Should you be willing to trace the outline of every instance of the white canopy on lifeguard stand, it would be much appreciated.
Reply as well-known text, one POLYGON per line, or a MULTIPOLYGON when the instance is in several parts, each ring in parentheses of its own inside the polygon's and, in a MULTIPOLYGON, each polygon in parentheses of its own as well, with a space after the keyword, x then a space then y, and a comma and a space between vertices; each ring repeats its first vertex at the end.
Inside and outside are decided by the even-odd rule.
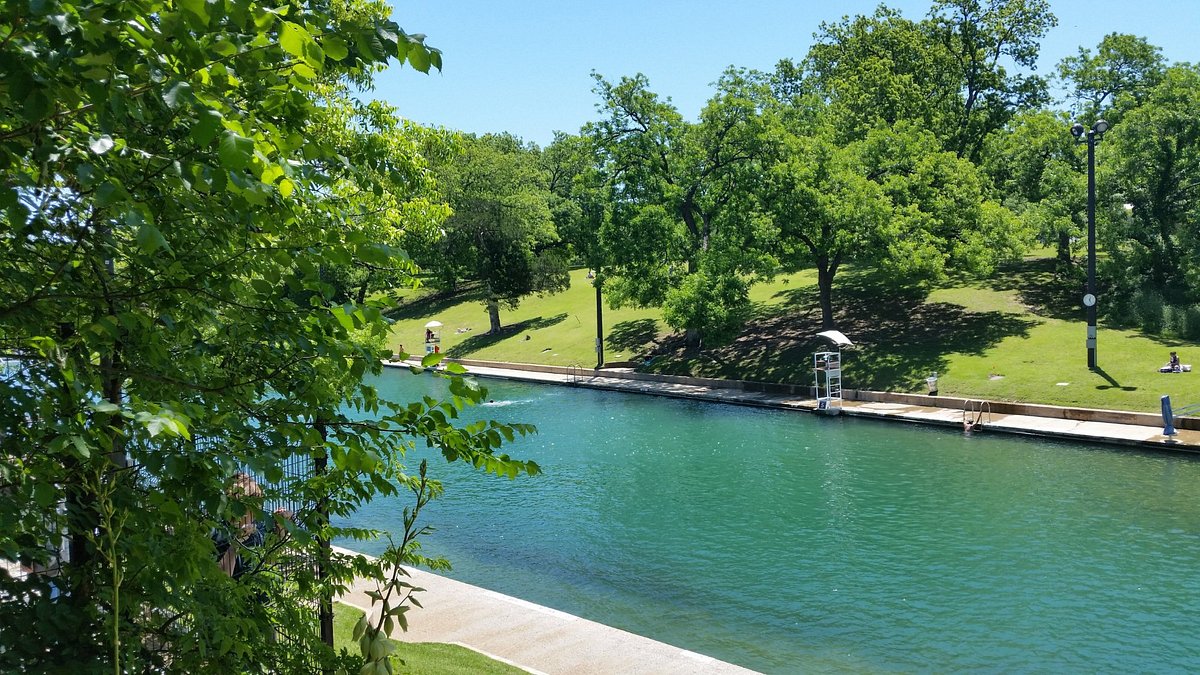
POLYGON ((839 331, 827 330, 816 335, 830 342, 837 351, 823 351, 814 353, 814 386, 817 402, 817 411, 825 414, 836 415, 842 413, 841 352, 842 346, 853 346, 852 341, 839 331))
POLYGON ((440 345, 440 333, 436 330, 444 325, 440 322, 435 320, 431 320, 424 326, 426 330, 425 341, 425 354, 434 353, 436 345, 440 345))

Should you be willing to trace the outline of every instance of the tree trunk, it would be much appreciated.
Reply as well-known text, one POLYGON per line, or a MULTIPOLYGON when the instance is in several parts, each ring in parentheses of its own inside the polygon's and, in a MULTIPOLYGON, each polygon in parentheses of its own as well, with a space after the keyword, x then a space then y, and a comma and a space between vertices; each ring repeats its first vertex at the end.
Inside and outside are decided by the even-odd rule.
POLYGON ((818 265, 819 300, 822 316, 822 328, 826 330, 835 329, 835 325, 832 304, 832 283, 836 268, 821 261, 818 265))
POLYGON ((490 325, 489 334, 498 334, 501 329, 501 325, 499 313, 499 302, 494 298, 490 298, 487 302, 487 309, 489 316, 490 325))
POLYGON ((366 296, 371 279, 372 274, 368 272, 367 276, 363 281, 358 290, 356 297, 356 301, 358 305, 364 304, 366 296))
POLYGON ((1058 232, 1057 253, 1057 260, 1059 264, 1065 267, 1069 267, 1071 261, 1070 238, 1070 233, 1064 229, 1058 232))

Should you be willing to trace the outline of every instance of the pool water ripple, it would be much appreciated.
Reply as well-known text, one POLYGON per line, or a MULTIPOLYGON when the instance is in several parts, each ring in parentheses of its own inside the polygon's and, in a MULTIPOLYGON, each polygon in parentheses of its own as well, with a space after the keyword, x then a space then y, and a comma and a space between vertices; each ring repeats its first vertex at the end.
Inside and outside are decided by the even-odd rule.
MULTIPOLYGON (((1193 458, 943 430, 567 388, 485 380, 495 404, 468 411, 467 417, 535 423, 540 433, 505 450, 543 465, 545 475, 513 482, 480 475, 462 466, 431 464, 446 484, 446 495, 425 513, 437 531, 425 540, 425 552, 449 556, 457 578, 765 672, 1188 672, 1200 669, 1200 463, 1193 458)), ((391 372, 378 383, 386 396, 405 399, 441 390, 437 379, 391 372)), ((377 503, 356 517, 356 525, 393 528, 402 504, 377 503)))

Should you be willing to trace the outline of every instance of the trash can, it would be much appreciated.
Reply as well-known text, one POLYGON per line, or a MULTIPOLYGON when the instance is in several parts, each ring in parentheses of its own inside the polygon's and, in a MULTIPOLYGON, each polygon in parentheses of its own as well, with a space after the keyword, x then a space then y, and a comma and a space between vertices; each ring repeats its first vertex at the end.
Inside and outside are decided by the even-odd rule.
POLYGON ((936 371, 932 375, 926 378, 926 382, 928 389, 928 394, 931 396, 938 396, 938 377, 936 371))

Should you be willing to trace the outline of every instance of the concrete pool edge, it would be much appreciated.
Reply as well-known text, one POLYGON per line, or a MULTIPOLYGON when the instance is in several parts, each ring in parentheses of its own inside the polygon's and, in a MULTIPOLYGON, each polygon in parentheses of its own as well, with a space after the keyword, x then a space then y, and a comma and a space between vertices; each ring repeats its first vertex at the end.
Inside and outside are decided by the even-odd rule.
MULTIPOLYGON (((1031 435, 1081 442, 1090 442, 1163 451, 1200 453, 1200 418, 1177 418, 1174 423, 1179 433, 1172 437, 1163 435, 1161 416, 1125 411, 1079 408, 859 390, 846 390, 843 411, 845 415, 904 422, 964 428, 964 407, 985 408, 981 431, 1031 435)), ((601 369, 507 363, 463 359, 453 361, 465 367, 472 375, 754 406, 815 412, 816 404, 808 385, 786 385, 639 373, 623 369, 601 369)), ((416 364, 388 363, 395 368, 416 364)))
MULTIPOLYGON (((757 672, 619 629, 420 569, 404 568, 412 575, 409 582, 425 590, 418 596, 423 606, 408 615, 410 624, 408 632, 396 630, 391 637, 402 642, 432 642, 456 644, 533 674, 568 673, 578 674, 625 673, 654 673, 670 674, 703 673, 736 675, 757 672)), ((376 588, 376 581, 359 578, 336 601, 370 612, 372 601, 365 593, 376 588)), ((341 555, 372 557, 349 549, 333 547, 341 555)))

